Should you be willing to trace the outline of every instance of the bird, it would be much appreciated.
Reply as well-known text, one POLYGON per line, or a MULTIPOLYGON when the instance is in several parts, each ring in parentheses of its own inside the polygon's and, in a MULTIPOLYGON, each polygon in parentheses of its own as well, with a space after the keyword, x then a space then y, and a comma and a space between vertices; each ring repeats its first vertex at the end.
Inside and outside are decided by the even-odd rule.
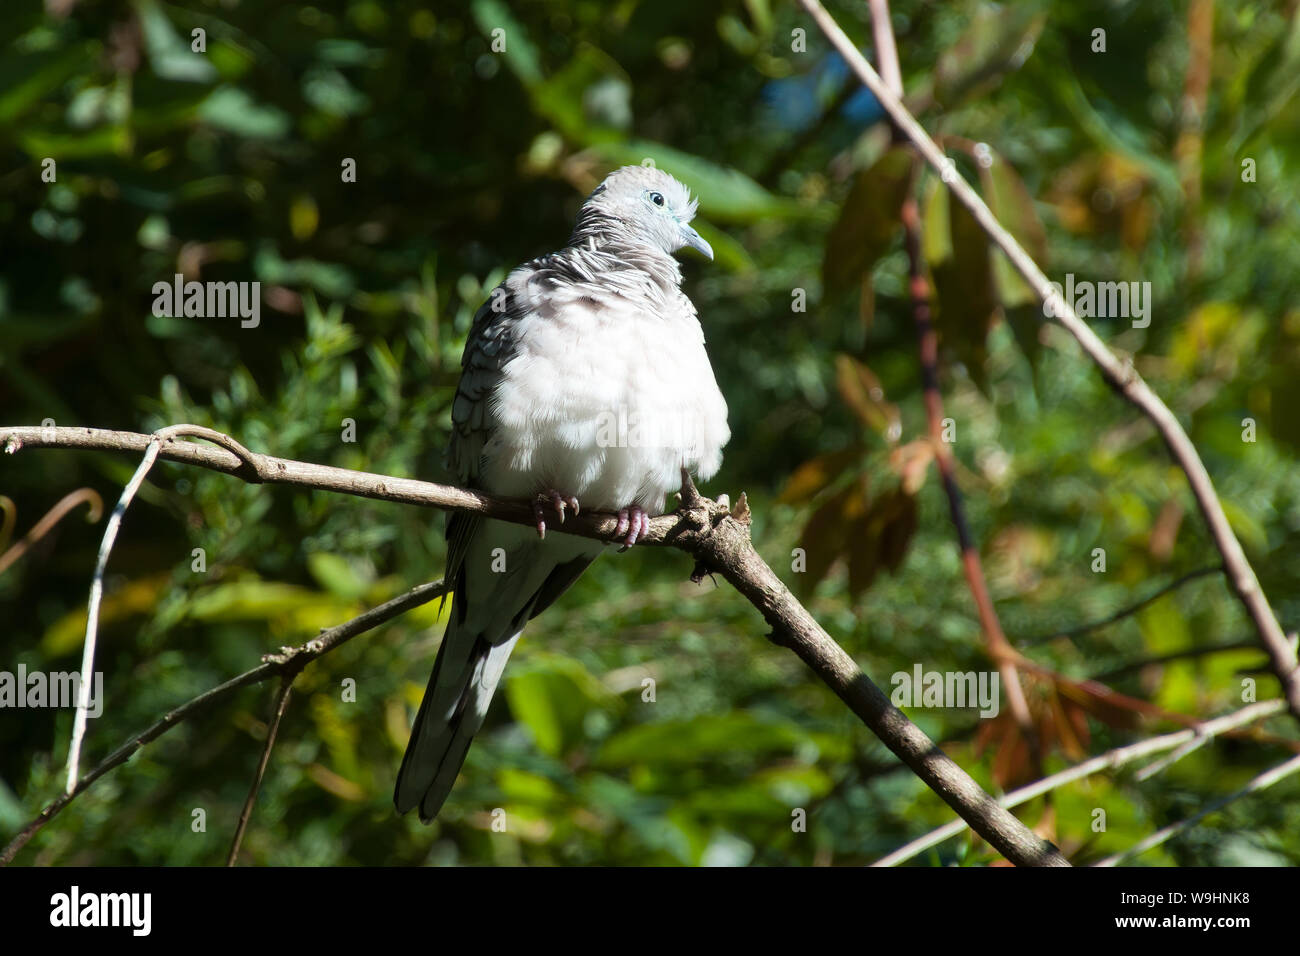
POLYGON ((653 166, 635 165, 612 170, 581 205, 568 245, 512 270, 474 315, 463 354, 462 372, 452 406, 446 465, 463 486, 532 501, 536 528, 456 511, 448 518, 446 576, 453 593, 448 621, 396 780, 393 803, 401 815, 417 807, 422 823, 432 822, 449 796, 512 652, 527 622, 553 604, 610 544, 565 534, 546 536, 548 518, 560 525, 583 509, 614 513, 623 551, 635 545, 688 472, 705 481, 717 473, 730 432, 726 403, 713 372, 697 310, 681 288, 682 271, 674 255, 689 246, 712 261, 713 249, 691 225, 698 205, 681 182, 653 166))

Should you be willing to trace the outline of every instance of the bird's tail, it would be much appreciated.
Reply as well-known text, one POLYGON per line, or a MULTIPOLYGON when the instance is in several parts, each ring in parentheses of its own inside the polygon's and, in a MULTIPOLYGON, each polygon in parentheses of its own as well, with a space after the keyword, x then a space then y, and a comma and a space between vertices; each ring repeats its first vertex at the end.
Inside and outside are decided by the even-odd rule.
POLYGON ((483 723, 493 695, 510 654, 519 637, 519 632, 494 645, 451 615, 397 778, 394 801, 399 814, 418 806, 421 820, 427 823, 434 818, 451 791, 473 737, 483 723))

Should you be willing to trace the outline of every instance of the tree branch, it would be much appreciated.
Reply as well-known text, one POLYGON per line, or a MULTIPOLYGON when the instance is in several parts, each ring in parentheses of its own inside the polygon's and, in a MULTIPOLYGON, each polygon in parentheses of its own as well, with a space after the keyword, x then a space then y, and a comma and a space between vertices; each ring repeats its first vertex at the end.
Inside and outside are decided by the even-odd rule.
MULTIPOLYGON (((1276 699, 1252 704, 1235 712, 1209 720, 1192 727, 1112 750, 1006 794, 999 802, 1007 808, 1013 808, 1059 787, 1108 769, 1115 769, 1138 759, 1173 749, 1197 740, 1206 741, 1234 729, 1287 710, 1285 701, 1276 699)), ((936 829, 896 850, 871 865, 879 867, 895 866, 956 835, 966 828, 965 821, 957 820, 936 829)))
POLYGON ((1073 638, 1110 625, 1136 613, 1166 594, 1195 579, 1223 571, 1224 567, 1221 563, 1189 572, 1162 587, 1146 597, 1104 618, 1066 629, 1049 632, 1020 640, 1018 644, 1022 647, 1032 646, 1062 637, 1073 638))
POLYGON ((1155 666, 1179 660, 1188 659, 1231 651, 1249 649, 1259 653, 1258 641, 1249 638, 1225 643, 1192 647, 1156 655, 1152 655, 1129 662, 1108 671, 1091 676, 1092 680, 1104 683, 1109 683, 1150 666, 1155 666))
MULTIPOLYGON (((773 630, 772 639, 794 651, 906 765, 987 840, 986 832, 997 836, 988 841, 1016 865, 1069 865, 1053 844, 1038 837, 986 793, 890 702, 799 602, 751 546, 747 521, 737 520, 715 505, 713 509, 689 510, 682 520, 696 522, 702 516, 712 524, 712 532, 695 537, 690 547, 702 568, 721 574, 761 612, 773 630)), ((684 507, 695 493, 687 478, 683 492, 684 507)))
MULTIPOLYGON (((681 548, 696 559, 696 575, 714 572, 723 576, 761 612, 773 630, 772 640, 793 650, 901 760, 992 845, 1017 865, 1069 866, 1059 849, 1037 836, 998 803, 898 710, 796 599, 754 549, 750 540, 748 504, 742 494, 734 509, 702 497, 683 469, 682 506, 678 512, 653 519, 645 542, 681 548)), ((264 456, 167 441, 158 448, 159 457, 206 467, 248 480, 343 492, 361 497, 465 511, 530 526, 535 524, 531 502, 506 500, 463 489, 264 456)), ((0 442, 11 455, 26 445, 142 451, 154 440, 148 435, 83 428, 0 427, 0 442)), ((613 515, 585 514, 570 518, 555 530, 607 541, 616 540, 617 519, 613 515)), ((40 826, 48 816, 44 813, 33 825, 40 826)), ((73 793, 84 789, 84 779, 73 793)))
POLYGON ((1229 581, 1254 624, 1293 715, 1300 720, 1300 671, 1296 649, 1287 639, 1226 516, 1208 472, 1177 418, 1143 380, 1130 360, 1117 357, 1079 316, 1014 237, 1000 224, 975 190, 964 180, 908 110, 892 92, 818 0, 798 0, 831 43, 880 102, 883 108, 999 249, 1063 327, 1075 338, 1108 383, 1155 425, 1176 463, 1185 473, 1198 506, 1225 564, 1229 581))
POLYGON ((267 734, 258 765, 239 819, 227 860, 227 866, 232 867, 236 864, 241 844, 259 792, 282 719, 287 709, 293 685, 293 676, 284 673, 280 679, 280 685, 277 691, 272 717, 268 725, 267 734))
MULTIPOLYGON (((908 263, 909 290, 917 339, 924 400, 931 443, 957 537, 964 576, 976 608, 987 652, 999 672, 1011 713, 1026 743, 1034 777, 1043 772, 1041 744, 1009 642, 1006 637, 988 589, 979 553, 966 516, 963 498, 956 480, 953 453, 942 435, 945 416, 938 369, 938 336, 932 319, 931 298, 921 246, 921 219, 915 191, 918 163, 911 158, 911 183, 902 203, 900 214, 908 263)), ((901 100, 904 91, 887 0, 870 0, 874 39, 882 73, 891 91, 901 100)), ((896 126, 892 132, 896 141, 902 136, 896 126)))
POLYGON ((35 834, 77 797, 108 772, 124 763, 138 750, 203 709, 228 698, 242 688, 262 682, 279 675, 295 674, 312 661, 356 636, 382 624, 407 611, 444 595, 449 588, 440 581, 419 586, 340 625, 322 631, 318 637, 296 648, 285 648, 278 654, 264 656, 262 664, 209 690, 171 711, 144 731, 131 738, 80 780, 71 792, 62 794, 22 829, 0 853, 0 866, 7 865, 35 834))
POLYGON ((1221 809, 1240 798, 1264 789, 1300 770, 1300 754, 1255 777, 1241 789, 1213 802, 1191 816, 1165 827, 1131 847, 1098 862, 1096 867, 1111 867, 1157 846, 1193 826, 1208 815, 1221 809))
MULTIPOLYGON (((88 505, 87 522, 94 524, 101 518, 103 505, 102 498, 93 488, 81 488, 68 493, 47 512, 28 532, 21 540, 0 554, 0 574, 23 557, 23 555, 42 539, 69 513, 80 504, 84 503, 88 505)), ((0 547, 3 547, 3 534, 0 532, 0 547)))

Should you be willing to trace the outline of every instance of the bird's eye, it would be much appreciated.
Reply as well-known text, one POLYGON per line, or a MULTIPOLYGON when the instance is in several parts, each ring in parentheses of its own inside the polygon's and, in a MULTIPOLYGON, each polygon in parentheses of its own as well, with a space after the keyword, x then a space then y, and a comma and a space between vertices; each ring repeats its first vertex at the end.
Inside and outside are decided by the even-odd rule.
POLYGON ((662 194, 658 192, 652 192, 649 196, 650 201, 656 205, 661 207, 665 205, 665 200, 662 194))

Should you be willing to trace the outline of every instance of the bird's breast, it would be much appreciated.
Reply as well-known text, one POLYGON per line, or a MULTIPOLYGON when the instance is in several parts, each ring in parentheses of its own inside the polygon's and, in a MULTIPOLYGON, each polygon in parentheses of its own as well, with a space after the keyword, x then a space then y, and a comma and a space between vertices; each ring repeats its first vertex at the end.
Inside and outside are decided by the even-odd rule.
POLYGON ((585 509, 612 510, 636 504, 651 511, 661 511, 665 494, 679 486, 682 465, 707 478, 717 471, 727 438, 726 405, 716 383, 705 349, 702 330, 690 302, 677 290, 659 302, 639 304, 623 295, 584 287, 562 296, 551 290, 544 309, 525 309, 516 332, 516 347, 490 400, 494 429, 484 451, 484 474, 493 492, 524 497, 549 487, 578 497, 585 509))

